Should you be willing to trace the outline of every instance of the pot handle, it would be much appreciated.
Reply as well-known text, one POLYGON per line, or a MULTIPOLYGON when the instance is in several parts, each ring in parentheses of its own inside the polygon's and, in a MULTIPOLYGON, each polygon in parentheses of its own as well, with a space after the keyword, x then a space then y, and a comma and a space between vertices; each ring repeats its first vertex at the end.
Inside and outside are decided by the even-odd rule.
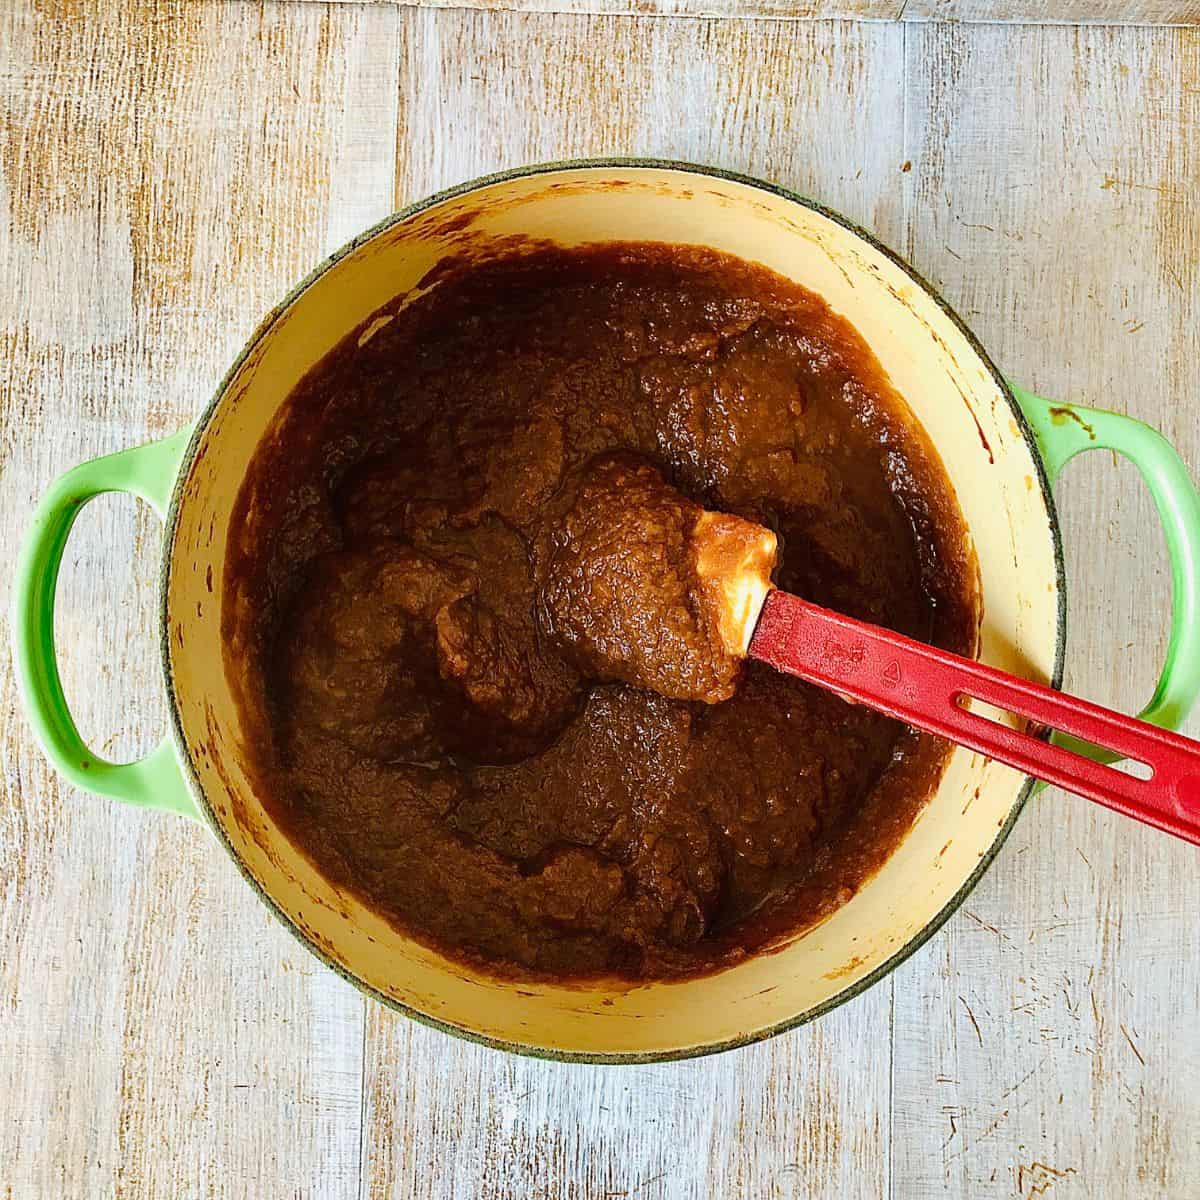
POLYGON ((58 670, 54 631, 55 595, 60 566, 72 526, 83 507, 98 494, 116 491, 127 492, 146 500, 160 517, 164 517, 181 459, 193 430, 189 427, 169 438, 86 462, 58 477, 36 508, 18 558, 13 589, 12 614, 16 674, 30 724, 48 759, 66 779, 83 790, 143 807, 166 810, 199 819, 199 812, 183 775, 169 735, 141 760, 123 764, 108 762, 91 751, 83 741, 69 711, 58 670))
MULTIPOLYGON (((1165 660, 1155 692, 1139 716, 1143 720, 1165 729, 1178 730, 1200 694, 1200 496, 1184 462, 1163 435, 1138 420, 1105 410, 1051 402, 1009 384, 1032 429, 1052 485, 1067 462, 1085 450, 1108 449, 1124 456, 1136 467, 1150 491, 1165 533, 1172 580, 1172 610, 1170 634, 1165 660)), ((1055 737, 1057 741, 1086 756, 1101 761, 1113 761, 1115 757, 1085 742, 1055 737)))

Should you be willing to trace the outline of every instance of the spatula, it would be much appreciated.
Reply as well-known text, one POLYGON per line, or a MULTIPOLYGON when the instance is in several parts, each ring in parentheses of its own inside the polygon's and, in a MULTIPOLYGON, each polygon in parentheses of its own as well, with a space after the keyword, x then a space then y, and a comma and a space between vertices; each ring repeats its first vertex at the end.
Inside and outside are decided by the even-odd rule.
POLYGON ((748 650, 749 657, 868 706, 922 730, 950 740, 1200 846, 1200 743, 1097 705, 815 605, 776 589, 766 594, 748 650), (1141 778, 1024 731, 1004 725, 966 707, 973 699, 1004 710, 1048 730, 1060 731, 1147 768, 1150 777, 1141 778))
POLYGON ((673 698, 717 703, 729 697, 730 672, 747 656, 1078 794, 1200 846, 1200 743, 1097 705, 815 605, 771 586, 780 544, 774 531, 734 514, 707 511, 681 497, 660 474, 627 467, 622 471, 601 457, 592 465, 586 512, 572 514, 564 537, 572 573, 555 583, 551 556, 551 595, 569 598, 576 641, 585 643, 609 678, 653 688, 673 698), (1040 732, 1057 731, 1098 749, 1101 758, 1130 760, 1144 769, 1141 777, 970 709, 975 700, 1030 722, 1040 732))

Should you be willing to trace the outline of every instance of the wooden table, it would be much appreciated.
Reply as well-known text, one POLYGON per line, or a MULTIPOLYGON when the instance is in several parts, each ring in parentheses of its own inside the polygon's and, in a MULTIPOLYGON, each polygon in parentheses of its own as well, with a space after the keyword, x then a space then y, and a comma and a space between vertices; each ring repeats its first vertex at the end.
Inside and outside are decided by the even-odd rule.
MULTIPOLYGON (((1186 1, 934 1, 596 0, 601 14, 300 3, 14 3, 0 10, 0 503, 4 595, 29 506, 57 473, 83 459, 175 430, 195 415, 263 311, 328 251, 401 204, 457 180, 519 163, 617 151, 689 159, 751 172, 811 194, 876 231, 946 293, 1010 375, 1045 394, 1124 410, 1158 424, 1200 468, 1200 32, 1185 28, 926 22, 928 16, 1189 20, 1198 10, 1186 1), (904 21, 771 20, 855 13, 904 21), (616 15, 626 7, 731 18, 616 15)), ((7 651, 0 667, 0 1196, 438 1197, 597 1200, 602 1197, 1196 1197, 1200 1171, 1200 859, 1195 850, 1053 791, 1031 805, 997 863, 946 929, 881 985, 817 1023, 751 1049, 681 1065, 598 1069, 521 1060, 462 1043, 386 1012, 320 966, 273 920, 200 827, 77 795, 50 772, 23 726, 7 651)), ((58 617, 66 683, 85 732, 112 757, 145 751, 164 729, 154 634, 157 520, 128 499, 105 498, 88 509, 69 548, 58 617)), ((1072 588, 1068 686, 1131 710, 1148 695, 1163 648, 1170 586, 1149 498, 1129 468, 1091 455, 1069 471, 1060 493, 1072 588)))

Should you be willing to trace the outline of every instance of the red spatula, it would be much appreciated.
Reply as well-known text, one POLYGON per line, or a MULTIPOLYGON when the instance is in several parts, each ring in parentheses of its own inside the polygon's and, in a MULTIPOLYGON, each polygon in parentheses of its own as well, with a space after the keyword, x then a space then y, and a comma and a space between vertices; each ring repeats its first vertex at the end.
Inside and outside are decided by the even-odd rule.
POLYGON ((749 649, 750 657, 869 706, 910 725, 953 741, 1200 846, 1200 743, 1133 718, 820 607, 774 589, 766 597, 749 649), (1150 778, 1139 778, 964 708, 973 698, 1043 726, 1070 735, 1150 768, 1150 778))

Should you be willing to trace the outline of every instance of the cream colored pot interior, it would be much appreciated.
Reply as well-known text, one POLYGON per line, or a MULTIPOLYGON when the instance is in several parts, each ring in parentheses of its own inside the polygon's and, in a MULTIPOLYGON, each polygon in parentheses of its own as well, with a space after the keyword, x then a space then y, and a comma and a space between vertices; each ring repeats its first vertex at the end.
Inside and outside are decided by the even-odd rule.
POLYGON ((866 887, 830 919, 778 950, 715 976, 675 984, 558 986, 504 983, 478 976, 395 932, 355 899, 329 885, 274 825, 242 772, 240 726, 219 644, 228 521, 244 473, 281 404, 302 375, 346 334, 397 297, 404 299, 435 263, 468 242, 519 234, 574 244, 622 238, 702 244, 763 263, 821 295, 858 328, 937 446, 959 496, 982 572, 982 657, 988 662, 1048 679, 1055 661, 1058 605, 1053 533, 1035 462, 1000 387, 955 323, 905 271, 859 236, 821 213, 743 182, 667 168, 608 166, 569 169, 499 180, 449 198, 374 234, 319 274, 272 320, 235 373, 203 432, 178 505, 167 592, 169 659, 180 729, 196 779, 233 851, 269 899, 331 962, 387 999, 474 1035, 551 1053, 630 1056, 693 1052, 758 1036, 829 1006, 921 936, 974 873, 1009 818, 1024 781, 1017 773, 964 750, 954 753, 940 789, 894 856, 866 887))

